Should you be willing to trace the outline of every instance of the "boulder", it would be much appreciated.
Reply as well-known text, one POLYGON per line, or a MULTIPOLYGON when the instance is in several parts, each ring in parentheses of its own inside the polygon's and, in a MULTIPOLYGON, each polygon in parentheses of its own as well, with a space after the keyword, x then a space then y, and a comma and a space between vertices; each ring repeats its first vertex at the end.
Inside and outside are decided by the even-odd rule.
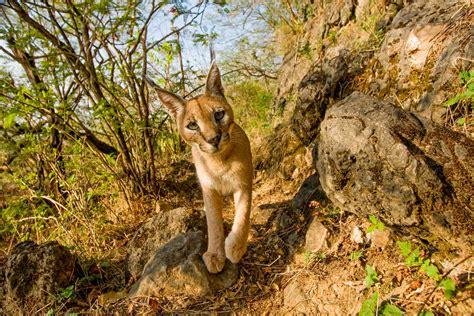
POLYGON ((147 263, 144 269, 141 277, 133 286, 129 293, 130 297, 145 296, 166 296, 167 298, 174 297, 195 297, 205 295, 220 289, 228 287, 235 283, 238 278, 238 267, 227 260, 223 271, 217 274, 212 274, 208 272, 202 259, 202 255, 205 251, 207 245, 204 235, 200 230, 196 232, 190 232, 178 235, 155 252, 147 263))
POLYGON ((383 101, 356 92, 331 107, 322 123, 316 166, 320 176, 321 185, 331 201, 338 207, 363 216, 368 216, 376 212, 380 219, 386 224, 399 227, 440 246, 454 245, 466 251, 472 250, 474 225, 472 219, 474 215, 474 198, 471 191, 474 186, 474 165, 472 159, 474 155, 474 142, 465 136, 383 101))
POLYGON ((5 264, 0 270, 0 292, 2 295, 0 298, 0 305, 4 314, 33 314, 50 303, 54 302, 59 291, 74 283, 77 276, 77 269, 75 256, 57 242, 53 241, 38 245, 31 241, 19 243, 13 250, 12 254, 4 260, 5 264))
POLYGON ((126 262, 126 280, 135 280, 139 278, 145 265, 151 257, 155 254, 158 249, 174 237, 189 230, 202 228, 204 224, 204 220, 199 213, 187 208, 179 208, 164 212, 161 212, 141 225, 128 245, 128 252, 126 262))

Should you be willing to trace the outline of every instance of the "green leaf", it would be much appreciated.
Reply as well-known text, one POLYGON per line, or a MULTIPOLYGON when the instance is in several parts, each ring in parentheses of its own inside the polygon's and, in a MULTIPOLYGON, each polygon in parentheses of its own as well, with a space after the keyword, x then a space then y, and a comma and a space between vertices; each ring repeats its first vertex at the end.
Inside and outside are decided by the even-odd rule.
POLYGON ((60 297, 63 298, 67 299, 72 297, 74 294, 74 285, 71 285, 66 288, 62 289, 60 293, 60 297))
POLYGON ((455 295, 456 289, 454 281, 451 279, 443 279, 439 284, 439 286, 444 288, 444 294, 445 298, 450 299, 454 297, 455 295))
POLYGON ((6 129, 7 129, 14 125, 17 115, 16 113, 10 113, 4 117, 3 127, 6 129))
POLYGON ((423 263, 422 259, 420 255, 420 251, 419 247, 416 247, 409 255, 405 260, 405 264, 410 267, 415 266, 419 266, 423 263))
POLYGON ((374 231, 377 230, 383 230, 385 226, 384 225, 376 216, 372 215, 369 216, 369 221, 373 224, 367 228, 367 232, 369 233, 374 231))
POLYGON ((360 310, 358 314, 360 316, 372 316, 376 314, 378 298, 378 292, 375 292, 372 296, 372 297, 364 301, 360 310))
POLYGON ((418 316, 435 316, 435 314, 433 312, 425 310, 424 310, 420 312, 418 316))
POLYGON ((458 118, 456 121, 457 124, 461 126, 465 124, 465 117, 460 117, 462 118, 458 118))
POLYGON ((410 241, 397 241, 397 245, 399 246, 402 256, 407 257, 411 252, 411 250, 412 246, 410 241))
POLYGON ((353 261, 358 259, 362 257, 363 255, 363 250, 356 250, 358 251, 354 251, 350 254, 349 259, 353 261))
POLYGON ((368 265, 366 265, 366 271, 365 284, 367 288, 369 288, 374 284, 379 281, 378 276, 376 271, 372 266, 368 265))
POLYGON ((464 84, 468 82, 474 77, 474 71, 470 70, 471 71, 461 71, 459 75, 460 79, 461 79, 461 83, 464 84))
POLYGON ((100 266, 105 269, 110 267, 110 261, 108 260, 104 260, 106 261, 101 262, 100 266))
POLYGON ((445 102, 444 101, 444 106, 447 107, 451 106, 452 105, 457 104, 461 98, 461 96, 460 95, 456 95, 456 96, 450 99, 445 102))
POLYGON ((379 312, 379 315, 388 316, 403 316, 404 314, 404 312, 396 306, 391 304, 385 304, 381 309, 379 312))
POLYGON ((428 276, 436 281, 438 281, 441 277, 441 276, 437 267, 431 263, 430 264, 430 259, 425 259, 420 269, 421 271, 426 273, 428 276))

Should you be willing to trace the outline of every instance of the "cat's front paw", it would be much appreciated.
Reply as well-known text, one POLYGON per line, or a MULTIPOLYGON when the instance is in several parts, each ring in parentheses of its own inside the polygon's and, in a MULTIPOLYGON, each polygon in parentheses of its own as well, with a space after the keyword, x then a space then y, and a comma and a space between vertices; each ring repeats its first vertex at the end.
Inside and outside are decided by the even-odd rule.
POLYGON ((225 256, 222 254, 214 253, 207 251, 209 252, 204 253, 202 257, 207 269, 210 273, 219 273, 223 268, 225 264, 225 256))
POLYGON ((225 240, 225 252, 226 256, 231 262, 235 264, 238 263, 246 252, 247 248, 247 238, 237 236, 237 235, 231 232, 227 237, 225 240))

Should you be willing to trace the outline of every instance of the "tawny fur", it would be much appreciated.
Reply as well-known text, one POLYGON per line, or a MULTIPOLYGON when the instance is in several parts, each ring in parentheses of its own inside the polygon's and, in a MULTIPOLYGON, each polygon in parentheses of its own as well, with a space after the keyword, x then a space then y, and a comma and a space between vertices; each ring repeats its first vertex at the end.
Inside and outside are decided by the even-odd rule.
POLYGON ((218 273, 223 269, 226 256, 232 263, 238 263, 247 250, 252 193, 253 170, 251 153, 249 140, 242 128, 234 122, 232 109, 225 99, 219 71, 216 64, 212 63, 207 79, 206 90, 204 94, 187 101, 172 93, 158 88, 157 92, 160 99, 175 119, 181 136, 192 148, 192 153, 197 173, 203 192, 208 230, 208 251, 203 255, 203 259, 209 272, 218 273), (233 195, 236 210, 232 230, 224 241, 224 236, 222 214, 223 198, 228 195, 233 195), (217 120, 220 116, 218 112, 224 112, 223 117, 217 120))

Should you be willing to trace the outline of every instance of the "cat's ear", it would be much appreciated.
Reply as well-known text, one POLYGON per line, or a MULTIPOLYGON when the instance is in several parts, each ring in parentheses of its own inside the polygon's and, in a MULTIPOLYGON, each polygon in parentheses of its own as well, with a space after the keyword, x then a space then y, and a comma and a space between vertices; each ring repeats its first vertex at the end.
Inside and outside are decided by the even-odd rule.
POLYGON ((186 102, 184 99, 177 95, 173 93, 163 89, 159 88, 155 88, 156 91, 159 98, 162 103, 168 110, 170 114, 174 117, 175 117, 184 110, 186 102))
POLYGON ((205 94, 208 95, 219 96, 224 98, 224 91, 222 83, 221 78, 220 72, 216 63, 215 60, 213 60, 207 77, 206 84, 205 94))
POLYGON ((177 115, 184 110, 186 102, 184 99, 177 95, 169 91, 163 89, 154 84, 153 83, 153 87, 157 94, 162 104, 167 108, 170 115, 176 118, 177 115))

